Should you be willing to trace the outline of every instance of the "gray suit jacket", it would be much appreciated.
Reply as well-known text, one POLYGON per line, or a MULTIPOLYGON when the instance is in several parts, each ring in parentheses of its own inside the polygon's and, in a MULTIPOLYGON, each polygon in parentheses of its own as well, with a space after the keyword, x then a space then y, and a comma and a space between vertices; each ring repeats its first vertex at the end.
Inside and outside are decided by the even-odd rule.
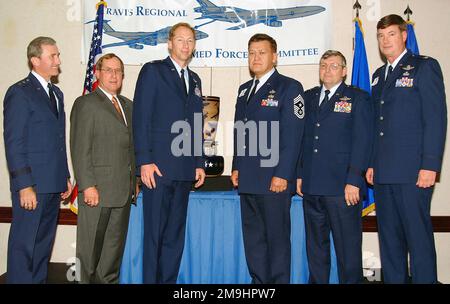
POLYGON ((121 207, 130 202, 135 190, 135 161, 132 131, 132 102, 123 96, 118 96, 126 117, 127 125, 119 117, 112 103, 100 89, 89 94, 77 98, 73 106, 70 119, 71 123, 70 142, 72 160, 75 178, 79 188, 79 194, 78 198, 80 203, 84 202, 83 190, 92 186, 97 186, 100 198, 99 207, 121 207))

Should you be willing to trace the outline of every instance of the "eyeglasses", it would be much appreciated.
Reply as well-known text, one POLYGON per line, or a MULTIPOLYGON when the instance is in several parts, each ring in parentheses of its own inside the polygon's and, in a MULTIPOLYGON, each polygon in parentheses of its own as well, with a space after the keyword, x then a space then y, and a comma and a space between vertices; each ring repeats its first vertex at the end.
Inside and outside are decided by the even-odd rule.
POLYGON ((341 67, 345 67, 346 66, 337 63, 333 63, 329 65, 328 65, 324 63, 323 63, 319 65, 320 69, 325 70, 327 70, 329 68, 334 71, 338 70, 340 66, 341 67))
POLYGON ((105 69, 101 69, 101 70, 110 75, 116 74, 118 75, 122 75, 123 73, 124 72, 120 69, 115 69, 107 68, 105 69))

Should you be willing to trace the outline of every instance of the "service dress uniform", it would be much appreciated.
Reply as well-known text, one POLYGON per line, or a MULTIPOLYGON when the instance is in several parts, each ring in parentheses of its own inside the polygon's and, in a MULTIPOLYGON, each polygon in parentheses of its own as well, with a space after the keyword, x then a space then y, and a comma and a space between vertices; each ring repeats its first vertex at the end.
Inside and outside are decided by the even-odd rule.
POLYGON ((12 196, 12 203, 13 217, 9 237, 8 248, 7 281, 11 283, 45 283, 47 276, 48 265, 56 232, 61 197, 61 193, 67 191, 67 181, 70 176, 67 163, 65 133, 65 116, 63 98, 63 94, 57 86, 51 85, 56 98, 57 107, 51 103, 49 85, 40 75, 33 71, 23 80, 13 85, 8 89, 4 101, 4 138, 7 164, 10 175, 10 185, 12 196), (26 188, 32 186, 37 196, 37 209, 30 211, 20 207, 19 190, 26 188))
POLYGON ((291 254, 290 239, 290 210, 292 193, 295 193, 295 167, 300 149, 301 138, 303 131, 304 106, 302 85, 297 81, 280 74, 274 69, 267 73, 271 76, 251 95, 255 80, 251 80, 241 85, 238 92, 235 115, 235 153, 233 161, 233 169, 239 172, 239 180, 238 191, 241 197, 241 209, 244 244, 247 262, 253 283, 289 283, 291 254), (285 191, 278 193, 270 192, 270 188, 272 177, 279 177, 288 181, 288 187, 285 191), (271 149, 270 153, 263 148, 271 149))
POLYGON ((180 79, 180 67, 176 67, 172 59, 168 56, 166 59, 148 63, 143 66, 139 75, 135 92, 133 112, 133 128, 137 168, 146 164, 156 164, 163 176, 155 175, 157 187, 153 189, 143 186, 144 234, 144 283, 176 283, 184 245, 185 229, 189 192, 192 186, 197 168, 204 168, 203 148, 203 105, 201 89, 201 81, 198 75, 186 67, 183 72, 189 84, 184 87, 180 79), (173 146, 179 141, 181 135, 192 144, 187 148, 182 144, 173 146), (180 155, 174 154, 173 148, 188 152, 180 155), (180 127, 172 132, 175 123, 182 127, 183 134, 179 133, 180 127))
POLYGON ((375 113, 374 148, 370 166, 374 169, 374 192, 376 205, 384 283, 406 283, 408 279, 408 251, 410 256, 410 269, 413 283, 433 283, 437 281, 435 247, 430 214, 431 197, 434 187, 420 188, 415 186, 421 169, 439 172, 441 168, 447 125, 447 115, 443 77, 440 66, 434 58, 414 55, 406 50, 399 58, 388 77, 388 65, 380 67, 372 76, 372 97, 375 113))
POLYGON ((366 183, 364 177, 369 163, 373 125, 373 113, 369 95, 365 92, 342 82, 327 90, 323 86, 314 88, 305 93, 306 112, 305 131, 298 167, 298 178, 302 178, 302 187, 308 261, 310 274, 309 283, 328 284, 331 266, 330 249, 330 230, 333 236, 338 266, 339 282, 343 284, 348 283, 360 283, 362 279, 362 223, 361 219, 362 203, 347 206, 345 199, 345 185, 352 185, 359 188, 361 200, 366 192, 366 183), (324 98, 328 92, 328 99, 324 98))

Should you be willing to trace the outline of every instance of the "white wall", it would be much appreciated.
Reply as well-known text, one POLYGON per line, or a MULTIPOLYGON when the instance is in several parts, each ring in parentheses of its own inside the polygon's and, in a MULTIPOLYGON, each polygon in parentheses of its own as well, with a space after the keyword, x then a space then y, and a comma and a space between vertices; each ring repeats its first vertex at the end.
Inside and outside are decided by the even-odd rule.
MULTIPOLYGON (((26 57, 26 47, 31 40, 40 35, 51 36, 57 41, 61 54, 62 65, 59 85, 65 93, 65 109, 68 118, 74 99, 82 92, 85 67, 81 62, 80 53, 82 28, 79 0, 27 0, 23 1, 0 1, 0 53, 3 60, 0 88, 2 99, 8 87, 26 76, 28 72, 26 57)), ((382 63, 377 47, 376 36, 376 24, 380 17, 392 13, 402 14, 408 3, 414 12, 412 19, 416 22, 416 32, 421 52, 438 59, 443 70, 446 88, 450 88, 450 41, 450 20, 448 16, 450 9, 450 0, 430 0, 426 1, 414 0, 361 0, 363 8, 361 15, 365 32, 365 39, 371 73, 382 63)), ((195 68, 202 79, 205 95, 221 96, 220 121, 225 122, 233 119, 236 95, 239 84, 249 79, 247 68, 195 68)), ((353 19, 354 15, 352 8, 354 0, 334 0, 334 27, 329 29, 333 34, 333 48, 342 51, 351 65, 352 59, 353 19)), ((448 202, 450 194, 450 150, 447 148, 445 153, 441 181, 437 186, 433 197, 432 215, 450 215, 450 206, 448 202)), ((280 72, 299 80, 306 89, 318 85, 318 66, 314 65, 280 66, 280 72)), ((450 234, 435 234, 438 252, 439 280, 450 284, 450 234)), ((59 226, 53 260, 65 261, 74 254, 74 250, 67 246, 75 240, 75 228, 71 226, 59 226)), ((0 206, 11 206, 8 177, 4 153, 3 137, 0 141, 0 206)), ((126 66, 123 94, 133 98, 135 84, 140 66, 126 66)), ((0 274, 6 270, 6 251, 8 224, 0 224, 0 274)), ((366 234, 364 238, 364 250, 378 252, 378 245, 375 234, 366 234)), ((225 174, 229 174, 231 159, 227 156, 225 174)), ((0 116, 0 132, 3 125, 3 116, 0 116)), ((228 141, 221 143, 222 147, 233 143, 228 141)), ((218 129, 218 137, 222 136, 224 130, 218 129)), ((292 39, 302 39, 300 34, 292 39)), ((0 110, 4 109, 1 103, 0 110)))

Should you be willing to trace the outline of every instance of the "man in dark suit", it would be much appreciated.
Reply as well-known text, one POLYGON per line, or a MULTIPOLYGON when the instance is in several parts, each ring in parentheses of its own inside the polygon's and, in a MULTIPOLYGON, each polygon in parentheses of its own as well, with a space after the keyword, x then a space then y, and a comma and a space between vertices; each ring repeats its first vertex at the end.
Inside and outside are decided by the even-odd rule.
POLYGON ((369 183, 374 184, 374 192, 376 204, 381 258, 384 282, 389 283, 408 283, 408 252, 410 257, 410 271, 413 283, 437 283, 436 257, 433 231, 430 214, 431 199, 437 174, 441 168, 447 123, 447 115, 443 77, 439 64, 434 58, 414 55, 406 49, 407 24, 399 15, 389 15, 382 18, 377 25, 377 35, 380 52, 386 57, 387 63, 373 74, 372 85, 372 99, 375 111, 374 147, 370 167, 366 176, 369 183))
POLYGON ((163 60, 151 62, 144 65, 139 75, 135 92, 133 118, 134 139, 136 152, 136 162, 143 185, 143 208, 144 216, 143 283, 176 283, 184 245, 188 198, 193 180, 197 181, 194 187, 199 187, 203 184, 205 177, 203 154, 202 124, 202 98, 200 77, 187 67, 195 47, 195 31, 188 23, 178 23, 170 29, 168 45, 170 56, 163 60))
POLYGON ((319 66, 319 77, 322 85, 305 92, 306 118, 301 157, 299 158, 298 167, 297 191, 303 198, 308 263, 310 276, 309 283, 328 284, 330 272, 330 230, 333 237, 338 265, 339 283, 344 284, 353 284, 362 282, 362 224, 361 215, 362 207, 360 202, 366 192, 365 174, 369 162, 373 124, 372 110, 369 95, 365 92, 344 83, 347 71, 345 58, 341 52, 330 50, 322 55, 319 66))
POLYGON ((132 102, 124 96, 119 95, 124 75, 124 68, 122 60, 114 54, 105 54, 97 61, 95 74, 99 84, 98 88, 90 94, 79 97, 75 102, 71 114, 71 135, 70 139, 72 160, 76 180, 80 191, 78 197, 79 202, 76 255, 79 260, 80 278, 80 283, 119 283, 119 273, 127 232, 130 210, 130 204, 135 194, 135 167, 132 131, 132 102))
POLYGON ((32 72, 27 77, 9 88, 4 99, 4 138, 7 163, 10 176, 13 215, 8 244, 7 283, 46 283, 47 270, 57 226, 57 220, 61 201, 69 197, 72 189, 67 163, 65 139, 65 117, 63 95, 59 88, 51 83, 51 78, 58 76, 60 63, 59 52, 54 39, 47 37, 37 37, 27 47, 27 55, 32 72))
POLYGON ((241 210, 244 244, 247 262, 253 283, 289 283, 291 254, 290 239, 290 214, 291 198, 295 190, 295 166, 300 150, 300 145, 303 129, 304 106, 302 85, 298 81, 279 74, 275 67, 277 59, 277 44, 273 38, 265 34, 255 34, 248 42, 249 55, 248 59, 250 72, 254 75, 253 79, 240 86, 236 105, 234 135, 234 153, 231 181, 238 189, 241 199, 241 210))

